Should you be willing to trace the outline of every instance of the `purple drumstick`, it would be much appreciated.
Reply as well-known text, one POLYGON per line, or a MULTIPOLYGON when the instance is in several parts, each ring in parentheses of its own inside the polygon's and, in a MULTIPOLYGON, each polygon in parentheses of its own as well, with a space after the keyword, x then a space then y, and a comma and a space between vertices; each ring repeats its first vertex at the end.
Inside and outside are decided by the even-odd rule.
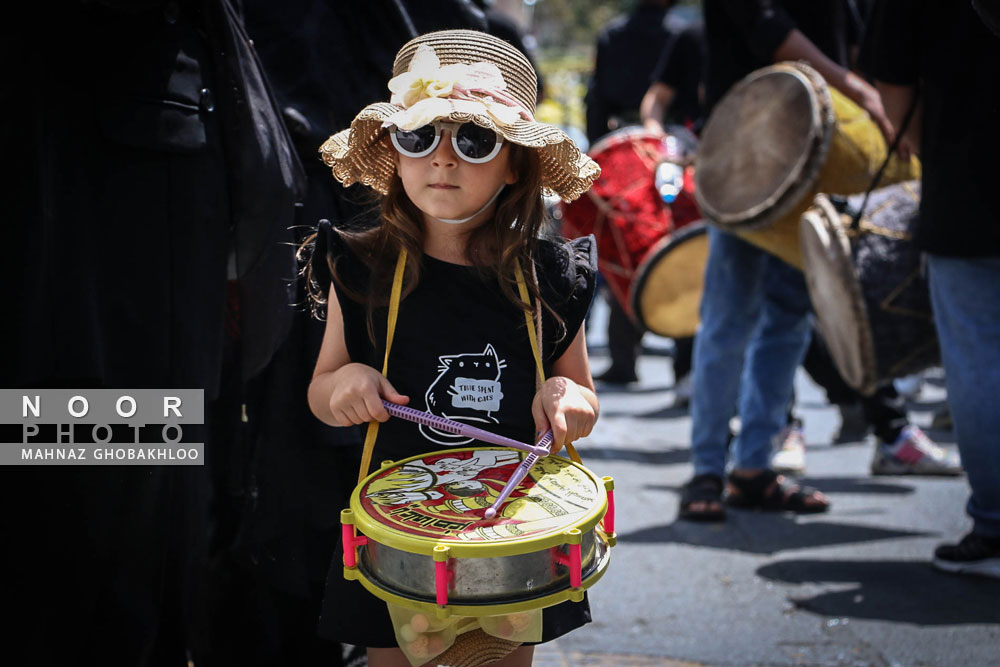
POLYGON ((422 424, 451 433, 476 439, 489 443, 521 450, 537 457, 550 454, 548 447, 534 446, 459 422, 436 415, 383 400, 383 403, 390 415, 413 422, 422 424))
MULTIPOLYGON (((525 477, 538 460, 539 455, 531 453, 524 459, 511 476, 493 504, 486 510, 485 515, 487 519, 493 519, 497 514, 500 507, 510 494, 525 477)), ((550 454, 550 449, 553 438, 553 433, 550 429, 539 441, 536 447, 545 450, 542 456, 546 456, 550 454)))

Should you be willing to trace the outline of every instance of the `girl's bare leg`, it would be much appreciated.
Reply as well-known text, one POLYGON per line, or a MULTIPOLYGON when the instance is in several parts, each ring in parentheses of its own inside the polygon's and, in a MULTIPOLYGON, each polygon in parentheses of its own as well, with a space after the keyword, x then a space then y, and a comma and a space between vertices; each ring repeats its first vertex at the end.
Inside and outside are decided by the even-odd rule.
POLYGON ((367 648, 368 665, 371 667, 410 667, 410 663, 400 648, 372 648, 367 648))
MULTIPOLYGON (((399 648, 367 648, 369 667, 410 667, 409 661, 399 648)), ((534 646, 521 646, 506 656, 501 660, 490 664, 496 667, 530 667, 533 659, 534 646)), ((433 660, 427 663, 424 667, 436 667, 437 663, 433 660)))

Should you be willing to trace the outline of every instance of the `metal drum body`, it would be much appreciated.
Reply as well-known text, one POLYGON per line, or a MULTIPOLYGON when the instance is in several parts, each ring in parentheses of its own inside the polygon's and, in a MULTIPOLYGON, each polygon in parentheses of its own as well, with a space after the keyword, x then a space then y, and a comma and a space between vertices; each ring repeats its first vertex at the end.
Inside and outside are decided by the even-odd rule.
MULTIPOLYGON (((656 169, 662 162, 681 159, 671 151, 671 136, 664 138, 639 127, 628 127, 611 133, 594 144, 588 153, 602 168, 601 176, 587 193, 573 202, 562 205, 562 234, 570 238, 593 234, 597 240, 599 267, 614 297, 626 312, 641 325, 633 309, 636 273, 657 245, 666 237, 701 217, 693 197, 694 177, 690 165, 685 169, 684 184, 671 205, 666 205, 657 189, 655 179, 656 169)), ((684 320, 692 319, 692 315, 687 313, 684 320)), ((697 307, 693 317, 697 324, 697 307)))
MULTIPOLYGON (((801 270, 804 264, 799 243, 798 221, 817 193, 848 195, 867 190, 887 154, 887 147, 877 127, 864 110, 829 85, 813 68, 801 63, 782 63, 754 71, 732 88, 715 107, 702 134, 695 162, 695 197, 706 219, 775 255, 801 270)), ((893 155, 880 182, 887 184, 920 178, 920 167, 916 157, 905 163, 893 155)))
POLYGON ((345 577, 358 580, 378 598, 406 607, 444 615, 485 616, 550 606, 569 599, 583 600, 583 591, 599 579, 608 566, 614 535, 605 533, 601 522, 614 502, 611 478, 598 478, 581 465, 553 455, 540 460, 491 521, 483 515, 525 454, 505 448, 482 447, 441 451, 387 464, 364 480, 353 492, 350 509, 342 513, 345 530, 345 577), (349 554, 348 539, 360 542, 349 554), (575 575, 573 557, 579 558, 575 575))
POLYGON ((910 239, 909 226, 918 213, 920 190, 919 182, 906 182, 873 191, 857 231, 850 229, 851 218, 863 202, 863 194, 848 198, 841 211, 824 195, 817 195, 814 205, 801 219, 801 240, 805 263, 805 277, 817 318, 817 324, 838 369, 847 383, 862 393, 871 394, 881 383, 922 370, 940 362, 938 343, 927 283, 922 271, 920 252, 910 239))

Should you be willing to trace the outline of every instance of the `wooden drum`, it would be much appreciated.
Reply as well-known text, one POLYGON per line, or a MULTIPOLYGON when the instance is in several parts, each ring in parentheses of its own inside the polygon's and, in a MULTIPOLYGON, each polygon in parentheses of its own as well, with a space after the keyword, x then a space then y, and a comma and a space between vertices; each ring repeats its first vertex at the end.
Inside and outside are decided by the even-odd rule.
POLYGON ((704 273, 708 255, 708 241, 706 223, 699 221, 688 225, 662 239, 649 251, 636 271, 636 276, 631 295, 632 311, 637 322, 647 330, 659 335, 673 338, 694 336, 699 322, 698 314, 704 281, 704 273))
POLYGON ((873 192, 857 230, 850 229, 852 217, 862 204, 863 194, 835 203, 824 195, 816 196, 815 205, 801 219, 801 239, 807 284, 817 317, 817 325, 841 374, 847 383, 864 394, 871 394, 880 384, 940 363, 939 350, 927 283, 922 271, 920 253, 910 239, 909 226, 917 214, 919 202, 919 181, 893 185, 873 192))
MULTIPOLYGON (((752 72, 732 88, 715 107, 702 134, 695 162, 695 196, 705 218, 727 231, 733 232, 800 269, 804 268, 798 233, 799 220, 817 193, 848 195, 867 190, 887 154, 887 147, 878 128, 865 111, 835 89, 831 88, 813 68, 801 63, 781 63, 752 72)), ((920 165, 915 157, 906 163, 893 156, 881 181, 884 185, 920 177, 920 165)))

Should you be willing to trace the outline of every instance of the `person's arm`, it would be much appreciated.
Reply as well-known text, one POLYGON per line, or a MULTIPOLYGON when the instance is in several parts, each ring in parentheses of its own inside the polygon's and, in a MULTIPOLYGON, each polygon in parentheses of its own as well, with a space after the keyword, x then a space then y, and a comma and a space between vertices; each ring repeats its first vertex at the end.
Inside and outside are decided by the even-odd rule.
POLYGON ((546 380, 535 396, 532 405, 532 412, 539 435, 551 428, 554 436, 553 453, 557 452, 568 442, 572 442, 590 434, 599 414, 599 405, 590 371, 586 348, 584 326, 582 325, 567 350, 553 363, 553 376, 546 380))
MULTIPOLYGON (((924 19, 922 3, 915 3, 910 0, 880 0, 873 7, 859 57, 859 66, 875 83, 877 89, 881 94, 888 118, 894 128, 900 127, 917 93, 921 72, 924 19)), ((919 154, 922 125, 922 108, 919 102, 900 142, 898 150, 900 157, 905 160, 912 154, 919 154)))
POLYGON ((402 404, 408 403, 408 397, 399 394, 382 374, 375 369, 365 364, 351 362, 345 341, 343 316, 338 299, 331 284, 327 307, 327 320, 323 339, 308 392, 308 400, 311 412, 319 419, 330 426, 346 426, 365 423, 376 420, 383 422, 390 417, 381 402, 383 398, 392 402, 402 404))
POLYGON ((670 86, 659 81, 654 81, 646 92, 640 104, 640 116, 642 123, 646 129, 657 134, 666 134, 663 125, 663 121, 675 97, 675 90, 670 86))
MULTIPOLYGON (((916 87, 912 85, 899 85, 876 81, 876 87, 880 94, 889 120, 893 128, 900 128, 910 107, 914 102, 916 87)), ((920 141, 922 125, 922 106, 919 101, 896 149, 901 160, 908 161, 912 155, 920 156, 920 141)))
POLYGON ((881 97, 876 89, 861 77, 838 64, 826 56, 799 30, 793 28, 774 52, 773 57, 774 62, 804 60, 820 73, 826 81, 856 103, 866 111, 879 128, 888 143, 892 141, 894 134, 893 126, 886 115, 881 97))

